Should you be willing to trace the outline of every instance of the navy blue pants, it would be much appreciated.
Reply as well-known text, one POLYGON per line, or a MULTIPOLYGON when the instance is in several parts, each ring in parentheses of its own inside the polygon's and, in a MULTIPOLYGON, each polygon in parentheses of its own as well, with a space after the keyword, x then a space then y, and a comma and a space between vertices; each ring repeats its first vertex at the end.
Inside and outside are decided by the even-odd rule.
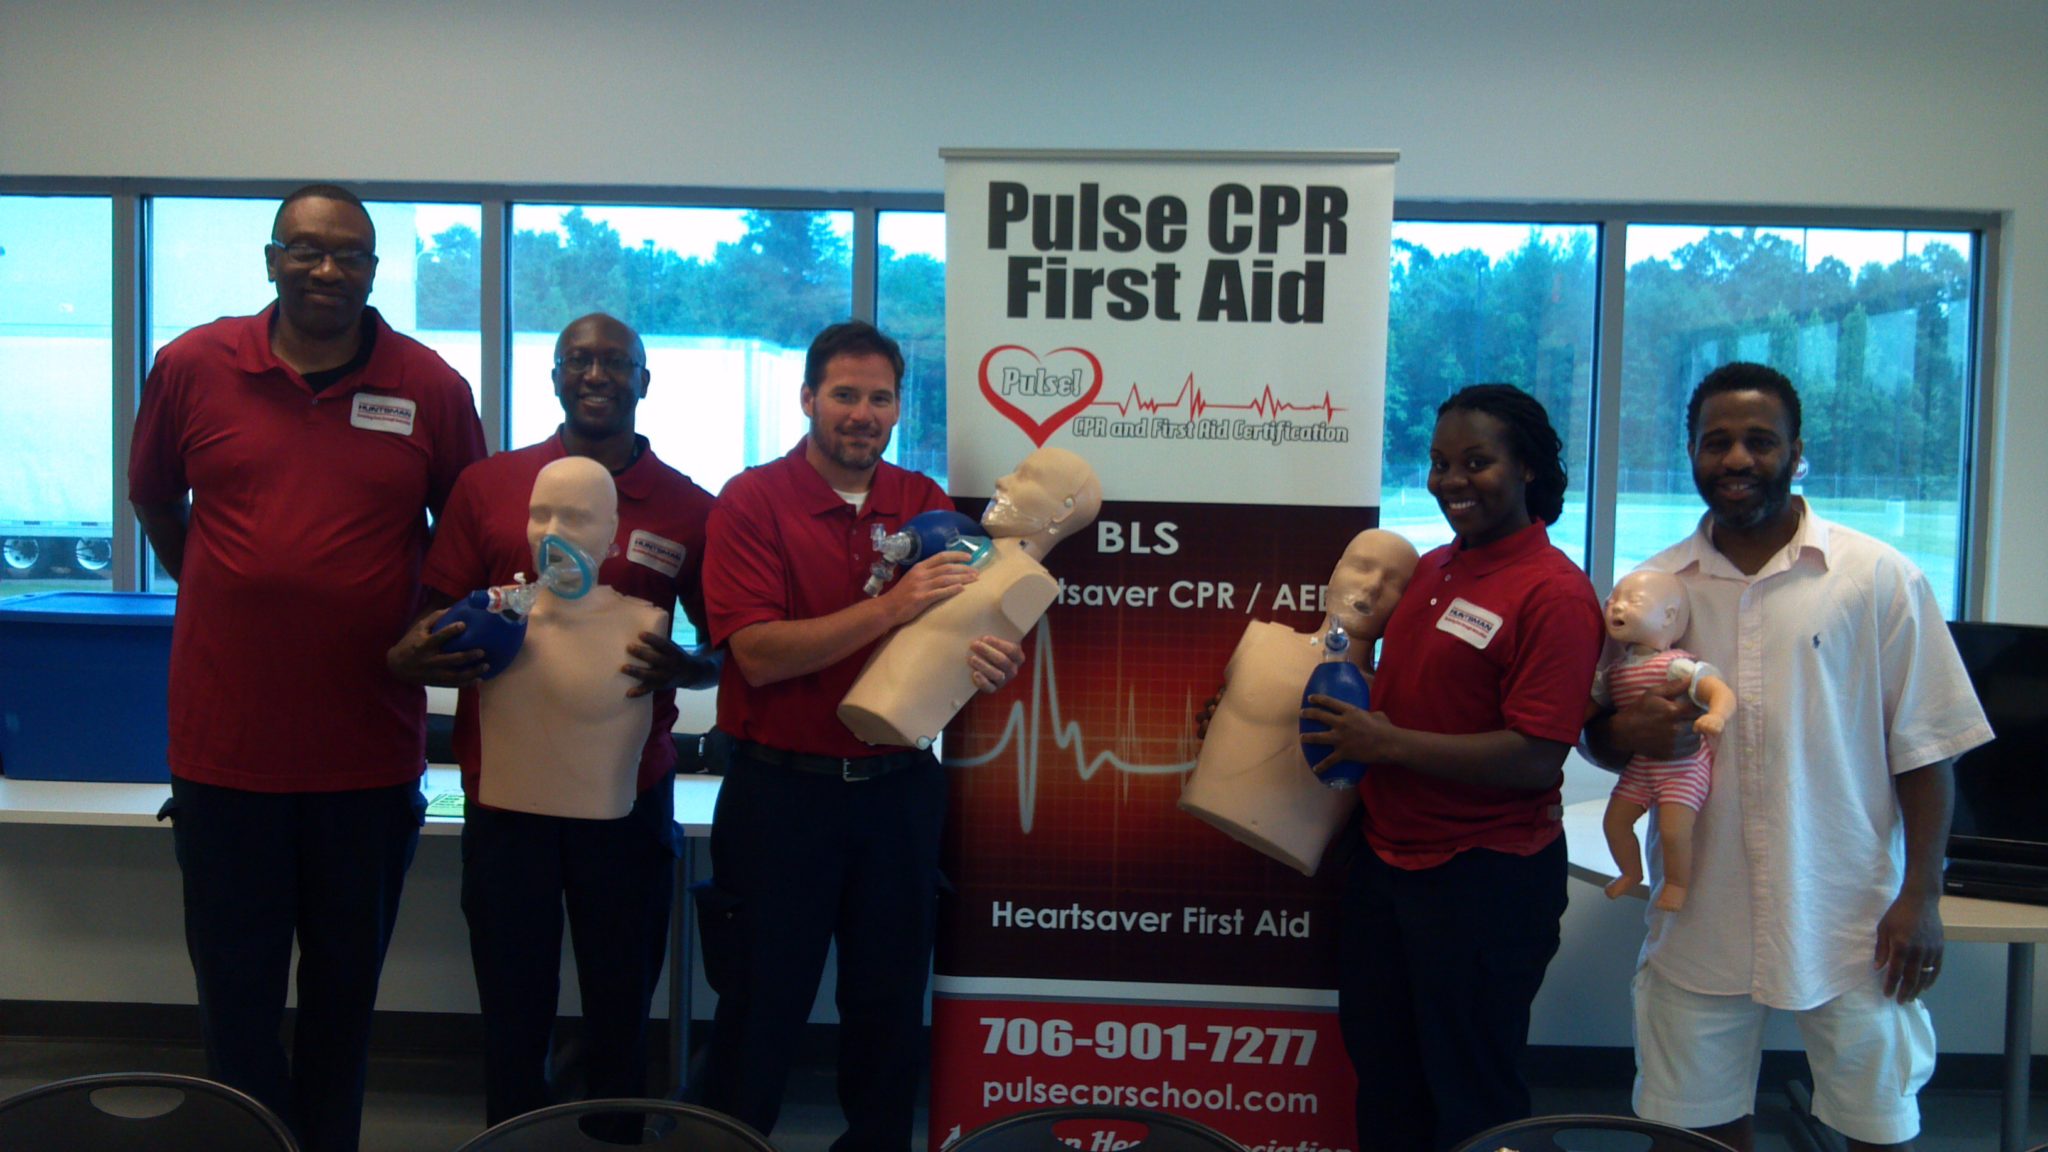
POLYGON ((566 907, 582 1002, 585 1087, 590 1098, 645 1097, 648 1086, 648 1016, 655 987, 663 972, 678 846, 671 781, 665 777, 639 795, 628 814, 616 820, 581 820, 467 806, 462 839, 462 897, 485 1032, 486 1120, 491 1125, 553 1103, 547 1073, 559 997, 561 948, 566 907))
POLYGON ((705 945, 729 953, 706 961, 720 976, 704 1102, 768 1133, 774 1128, 794 1051, 814 1000, 830 942, 838 946, 837 1006, 841 1022, 837 1087, 848 1130, 832 1145, 835 1152, 908 1152, 923 1057, 923 1006, 937 905, 938 855, 947 788, 943 771, 929 755, 918 764, 876 779, 854 782, 763 763, 736 752, 717 799, 712 837, 715 897, 727 922, 721 929, 705 926, 705 945))
POLYGON ((1391 1152, 1428 1152, 1449 1148, 1490 1127, 1529 1115, 1530 1097, 1520 1064, 1527 1042, 1530 1007, 1560 942, 1559 923, 1567 901, 1567 852, 1562 836, 1534 856, 1520 857, 1483 849, 1466 850, 1438 867, 1410 871, 1391 867, 1361 842, 1347 878, 1340 938, 1340 1024, 1359 1083, 1357 1101, 1358 1149, 1391 1152))
POLYGON ((329 793, 258 793, 173 778, 170 813, 182 876, 187 944, 195 973, 209 1075, 254 1096, 288 1121, 306 1152, 353 1152, 358 1147, 372 1017, 381 969, 396 917, 403 882, 416 848, 426 804, 417 784, 329 793), (300 948, 294 1045, 288 1060, 281 1038, 294 937, 300 948))

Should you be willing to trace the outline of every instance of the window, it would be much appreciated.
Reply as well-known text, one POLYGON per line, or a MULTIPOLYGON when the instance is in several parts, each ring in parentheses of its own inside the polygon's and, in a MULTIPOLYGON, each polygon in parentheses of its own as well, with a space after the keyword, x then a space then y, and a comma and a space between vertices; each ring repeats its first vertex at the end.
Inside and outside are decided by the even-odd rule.
MULTIPOLYGON (((370 302, 390 326, 429 345, 477 390, 481 363, 477 285, 481 212, 479 205, 369 202, 367 206, 378 236, 379 261, 370 302)), ((267 277, 263 252, 278 208, 275 199, 159 198, 151 201, 150 354, 189 329, 224 316, 250 315, 268 306, 277 296, 267 277)))
POLYGON ((1531 392, 1545 407, 1563 442, 1569 484, 1562 516, 1549 530, 1553 544, 1585 565, 1595 327, 1597 230, 1593 225, 1396 221, 1393 231, 1380 525, 1403 534, 1422 551, 1451 541, 1453 534, 1426 488, 1436 407, 1465 384, 1509 382, 1531 392))
POLYGON ((877 214, 878 282, 875 323, 900 343, 906 360, 902 417, 892 441, 891 458, 903 466, 927 474, 943 488, 948 486, 946 407, 947 376, 945 338, 945 225, 943 212, 890 211, 877 214))
MULTIPOLYGON (((224 316, 256 314, 276 299, 263 254, 278 208, 277 199, 164 197, 150 200, 149 356, 186 331, 224 316)), ((478 321, 479 230, 480 205, 372 202, 366 202, 378 239, 379 262, 370 302, 389 325, 431 347, 469 382, 475 399, 481 375, 481 339, 478 321)), ((151 552, 149 586, 172 591, 176 585, 151 552)))
POLYGON ((513 339, 510 369, 510 447, 534 443, 552 433, 563 417, 551 380, 554 340, 571 320, 593 311, 608 312, 636 328, 646 344, 651 381, 636 424, 662 458, 715 494, 739 470, 785 454, 807 427, 798 404, 805 352, 820 328, 851 316, 850 213, 668 207, 521 205, 514 208, 509 266, 513 339))
POLYGON ((1691 391, 1708 370, 1733 359, 1767 363, 1788 375, 1800 393, 1807 474, 1796 486, 1818 513, 1897 547, 1927 573, 1947 616, 1958 612, 1975 281, 1974 239, 1969 233, 1825 228, 1746 228, 1637 224, 1628 229, 1621 445, 1615 571, 1622 574, 1693 530, 1703 510, 1686 463, 1685 410, 1691 391))
POLYGON ((101 586, 111 573, 114 499, 112 361, 112 209, 107 197, 0 196, 0 596, 62 588, 101 586))
MULTIPOLYGON (((1981 258, 1999 226, 1991 215, 1815 210, 1807 220, 1780 210, 1583 206, 1536 209, 1407 203, 1392 235, 1381 521, 1426 549, 1452 536, 1425 485, 1435 406, 1465 384, 1494 380, 1522 385, 1543 402, 1564 442, 1569 489, 1551 538, 1602 586, 1692 530, 1702 511, 1686 462, 1682 412, 1691 389, 1708 369, 1733 358, 1764 360, 1789 374, 1804 397, 1807 473, 1798 487, 1820 513, 1893 543, 1927 572, 1951 617, 1964 605, 1968 510, 1981 258), (1620 448, 1607 457, 1594 450, 1603 435, 1620 448)), ((398 184, 370 203, 383 257, 373 302, 394 326, 431 345, 504 413, 509 447, 545 438, 561 419, 551 380, 553 338, 570 319, 596 309, 618 314, 646 337, 653 384, 638 421, 663 456, 713 492, 741 468, 784 454, 806 430, 797 399, 805 347, 819 328, 852 315, 870 316, 905 349, 905 403, 889 458, 947 484, 944 217, 937 194, 649 191, 650 204, 513 204, 502 268, 484 259, 482 204, 510 201, 512 188, 398 184), (502 378, 483 379, 481 331, 503 329, 511 347, 502 378), (481 286, 502 276, 511 302, 506 315, 485 314, 481 286)), ((111 452, 113 406, 130 346, 149 352, 196 324, 265 307, 274 297, 261 260, 276 200, 230 182, 211 197, 133 195, 148 225, 142 333, 128 331, 111 273, 132 255, 111 238, 131 192, 109 197, 107 181, 6 178, 0 198, 0 354, 12 370, 0 385, 0 427, 38 426, 37 449, 60 440, 70 480, 54 495, 22 477, 54 474, 0 455, 0 594, 107 575, 130 588, 134 575, 109 572, 110 541, 124 523, 111 452), (22 379, 60 379, 63 386, 28 392, 22 379)))
MULTIPOLYGON (((563 417, 551 378, 555 339, 572 320, 594 311, 608 312, 635 328, 646 347, 650 390, 636 412, 636 426, 663 459, 714 494, 739 470, 780 457, 803 436, 806 426, 798 400, 807 348, 818 330, 851 315, 850 213, 675 207, 520 205, 514 207, 509 272, 512 301, 512 350, 509 372, 510 447, 532 444, 552 434, 563 417)), ((681 644, 696 643, 694 628, 678 613, 672 631, 681 644)))

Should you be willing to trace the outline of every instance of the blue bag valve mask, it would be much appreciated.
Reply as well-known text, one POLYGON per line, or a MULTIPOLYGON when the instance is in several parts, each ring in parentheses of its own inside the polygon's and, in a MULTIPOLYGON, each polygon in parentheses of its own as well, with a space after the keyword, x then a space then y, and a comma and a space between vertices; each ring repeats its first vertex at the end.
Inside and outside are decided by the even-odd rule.
MULTIPOLYGON (((1369 708, 1369 686, 1362 672, 1349 658, 1350 638, 1345 629, 1331 618, 1323 639, 1324 657, 1312 671, 1303 692, 1302 703, 1304 709, 1310 706, 1309 697, 1320 694, 1361 709, 1369 708)), ((1334 789, 1354 788, 1365 772, 1366 766, 1356 761, 1337 759, 1332 749, 1324 745, 1303 743, 1304 756, 1323 783, 1334 789)), ((1299 731, 1304 735, 1329 731, 1328 725, 1304 718, 1299 721, 1299 731)))
POLYGON ((506 670, 524 643, 526 623, 543 589, 567 601, 586 597, 595 585, 596 566, 589 554, 564 538, 551 534, 544 536, 536 552, 539 578, 529 583, 521 572, 516 583, 476 590, 450 608, 438 622, 437 631, 460 621, 466 625, 463 637, 453 643, 484 652, 489 669, 482 678, 488 680, 506 670))
POLYGON ((895 533, 887 533, 880 523, 872 527, 872 543, 880 558, 872 565, 870 577, 863 589, 867 596, 878 596, 900 569, 909 567, 929 556, 948 551, 966 552, 970 566, 981 566, 993 552, 992 542, 984 535, 980 524, 963 514, 947 510, 932 510, 913 516, 895 533))

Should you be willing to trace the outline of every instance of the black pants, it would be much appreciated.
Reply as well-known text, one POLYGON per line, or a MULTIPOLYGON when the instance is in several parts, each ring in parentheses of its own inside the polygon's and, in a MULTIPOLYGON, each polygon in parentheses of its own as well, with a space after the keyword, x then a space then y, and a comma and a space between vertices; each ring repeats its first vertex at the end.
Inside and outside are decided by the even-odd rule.
POLYGON ((1361 843, 1347 880, 1341 936, 1340 1020, 1348 1053, 1358 1077, 1357 1118, 1359 1152, 1429 1152, 1453 1147, 1479 1131, 1529 1114, 1530 1098, 1520 1065, 1527 1041, 1529 1010, 1560 940, 1559 923, 1567 901, 1567 852, 1561 837, 1533 856, 1520 857, 1482 849, 1466 850, 1438 867, 1411 871, 1391 867, 1361 843))
POLYGON ((288 1121, 306 1152, 354 1152, 359 1142, 372 1010, 406 872, 415 852, 426 803, 417 785, 327 793, 258 793, 173 778, 170 812, 182 876, 188 949, 194 967, 209 1076, 248 1092, 288 1121), (294 937, 301 949, 297 975, 298 1006, 292 1055, 287 1060, 281 1035, 294 937))
POLYGON ((582 820, 468 806, 462 837, 462 897, 485 1032, 486 1121, 492 1125, 554 1102, 547 1077, 560 985, 560 958, 566 906, 582 1003, 585 1087, 589 1098, 633 1098, 648 1094, 647 1024, 653 990, 663 974, 678 840, 673 818, 673 784, 665 777, 639 795, 628 815, 615 820, 582 820))
POLYGON ((713 882, 720 905, 728 909, 729 955, 713 958, 715 930, 706 926, 707 967, 716 973, 718 998, 704 1102, 769 1134, 774 1126, 794 1051, 815 996, 830 942, 838 943, 837 1007, 839 1012, 838 1097, 849 1128, 833 1145, 835 1152, 908 1152, 923 1055, 922 1011, 936 912, 937 862, 946 791, 944 772, 932 758, 887 776, 858 782, 767 764, 736 753, 718 796, 712 836, 713 882))

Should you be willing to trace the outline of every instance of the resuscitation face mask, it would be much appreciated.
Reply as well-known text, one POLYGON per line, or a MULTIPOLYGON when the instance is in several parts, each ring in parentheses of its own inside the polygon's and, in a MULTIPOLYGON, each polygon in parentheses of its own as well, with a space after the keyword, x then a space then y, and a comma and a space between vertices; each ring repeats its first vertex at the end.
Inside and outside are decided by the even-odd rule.
POLYGON ((983 514, 984 523, 990 522, 1015 524, 1028 523, 1038 518, 1025 515, 1019 507, 1012 493, 1005 489, 997 489, 983 514))
POLYGON ((590 555, 578 546, 556 534, 550 533, 543 537, 536 550, 537 584, 564 600, 575 600, 587 596, 596 583, 596 563, 590 555))

